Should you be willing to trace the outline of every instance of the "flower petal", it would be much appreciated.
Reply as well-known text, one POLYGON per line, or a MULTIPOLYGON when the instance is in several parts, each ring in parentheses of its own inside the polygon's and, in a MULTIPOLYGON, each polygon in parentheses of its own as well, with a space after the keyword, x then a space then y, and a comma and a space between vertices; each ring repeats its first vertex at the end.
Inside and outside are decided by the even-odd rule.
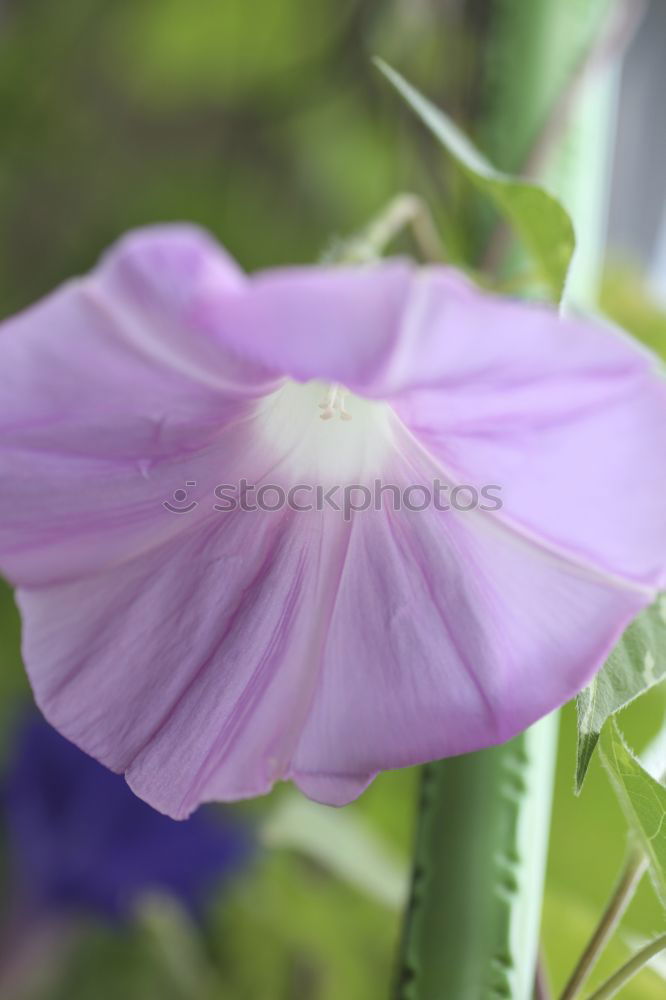
MULTIPOLYGON (((25 658, 37 698, 48 719, 66 736, 116 770, 123 770, 135 791, 156 807, 176 817, 187 815, 200 801, 241 798, 266 792, 277 778, 293 778, 307 795, 336 805, 358 796, 377 771, 467 751, 505 740, 574 694, 599 666, 626 624, 646 604, 646 595, 576 566, 525 541, 483 512, 394 511, 389 507, 357 513, 350 525, 334 512, 269 514, 237 511, 214 524, 205 523, 168 544, 88 582, 22 591, 19 600, 26 624, 25 658)), ((386 477, 402 485, 426 481, 429 470, 415 451, 412 466, 402 460, 386 477)))
MULTIPOLYGON (((253 410, 255 399, 275 386, 260 370, 228 354, 223 345, 191 324, 187 310, 211 288, 233 290, 244 282, 236 267, 210 239, 191 227, 168 227, 136 233, 115 247, 91 276, 71 283, 0 327, 0 476, 4 484, 0 501, 0 567, 16 582, 40 583, 96 570, 160 541, 182 528, 178 518, 161 506, 175 490, 194 480, 201 489, 210 449, 221 446, 226 454, 246 448, 241 420, 253 410), (234 437, 234 445, 219 440, 226 433, 234 437)), ((223 481, 226 470, 217 468, 215 475, 223 481)))
POLYGON ((401 262, 390 261, 365 268, 293 269, 260 274, 235 296, 224 296, 224 307, 210 299, 200 320, 227 342, 241 345, 260 363, 302 380, 323 376, 365 396, 388 399, 404 424, 453 482, 500 486, 502 493, 502 518, 519 533, 582 562, 654 589, 666 583, 666 381, 655 373, 656 359, 628 338, 599 323, 562 318, 554 309, 482 293, 457 272, 439 266, 416 271, 401 262))
POLYGON ((377 770, 461 752, 505 739, 577 691, 598 667, 628 621, 647 603, 664 576, 666 557, 665 469, 666 394, 649 357, 601 326, 560 319, 550 310, 496 300, 442 268, 418 273, 400 261, 362 269, 296 269, 243 280, 212 243, 181 230, 140 235, 113 253, 94 277, 68 287, 0 332, 0 409, 8 447, 0 449, 0 472, 15 475, 1 510, 0 563, 21 585, 27 667, 44 713, 65 735, 116 770, 148 801, 175 816, 187 815, 201 800, 259 794, 280 777, 293 777, 311 796, 339 804, 359 793, 377 770), (213 514, 208 508, 182 520, 160 507, 182 474, 206 494, 219 480, 263 482, 273 462, 287 478, 299 469, 373 470, 379 461, 386 481, 404 486, 433 478, 502 486, 500 512, 366 511, 348 523, 331 512, 213 514), (348 464, 337 465, 342 424, 329 436, 306 393, 317 431, 304 436, 297 419, 304 397, 293 398, 284 377, 329 379, 370 398, 389 399, 397 417, 366 398, 362 426, 368 430, 348 464), (34 475, 35 456, 42 461, 47 495, 34 475), (291 466, 282 452, 286 419, 291 466), (315 443, 326 433, 329 441, 322 457, 315 443))
POLYGON ((495 515, 519 535, 578 564, 588 566, 652 592, 666 583, 666 380, 656 372, 657 360, 628 338, 600 324, 561 318, 546 308, 479 294, 447 275, 432 278, 431 303, 421 320, 440 332, 438 375, 429 385, 416 385, 393 399, 394 410, 446 477, 456 483, 501 487, 502 509, 495 515))
POLYGON ((384 370, 395 354, 403 350, 410 310, 414 304, 418 270, 406 261, 387 260, 366 266, 298 267, 264 271, 252 276, 243 288, 230 291, 221 289, 200 300, 193 316, 198 323, 236 352, 269 370, 303 381, 314 379, 340 383, 369 395, 382 395, 372 387, 385 388, 384 370))
MULTIPOLYGON (((440 512, 432 509, 356 516, 328 634, 317 691, 289 773, 304 792, 317 800, 342 804, 357 795, 377 771, 424 762, 503 742, 573 696, 600 667, 622 631, 650 598, 535 546, 482 511, 440 512)), ((420 472, 403 481, 428 483, 420 472)))
POLYGON ((237 510, 188 531, 164 545, 91 580, 18 591, 25 626, 24 657, 37 700, 48 720, 73 742, 115 770, 126 771, 133 788, 156 807, 178 818, 190 812, 203 799, 215 797, 230 799, 265 793, 276 778, 285 774, 308 708, 323 643, 328 583, 339 570, 341 521, 324 530, 319 517, 306 514, 250 512, 237 510))

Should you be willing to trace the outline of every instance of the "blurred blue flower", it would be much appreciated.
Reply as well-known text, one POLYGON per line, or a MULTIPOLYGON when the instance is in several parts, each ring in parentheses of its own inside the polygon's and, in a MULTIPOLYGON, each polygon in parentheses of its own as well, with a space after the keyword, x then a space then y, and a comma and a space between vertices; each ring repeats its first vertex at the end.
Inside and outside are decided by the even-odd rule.
POLYGON ((24 907, 52 910, 86 910, 115 921, 130 918, 134 904, 144 891, 157 890, 172 894, 194 915, 199 914, 212 888, 245 865, 252 852, 252 835, 247 827, 229 819, 229 811, 202 809, 186 821, 175 821, 155 811, 131 792, 123 777, 111 772, 64 739, 40 717, 30 717, 21 728, 11 755, 3 792, 5 820, 14 879, 24 907))

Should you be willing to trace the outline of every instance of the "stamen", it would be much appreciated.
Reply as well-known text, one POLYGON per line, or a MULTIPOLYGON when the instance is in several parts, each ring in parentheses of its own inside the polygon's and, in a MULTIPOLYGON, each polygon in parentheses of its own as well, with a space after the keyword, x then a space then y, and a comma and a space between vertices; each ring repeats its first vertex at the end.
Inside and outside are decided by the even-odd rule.
POLYGON ((352 415, 345 407, 345 399, 348 394, 344 388, 334 383, 329 389, 325 399, 318 404, 320 409, 323 411, 320 415, 320 419, 327 421, 333 418, 337 410, 340 419, 347 421, 352 420, 352 415))

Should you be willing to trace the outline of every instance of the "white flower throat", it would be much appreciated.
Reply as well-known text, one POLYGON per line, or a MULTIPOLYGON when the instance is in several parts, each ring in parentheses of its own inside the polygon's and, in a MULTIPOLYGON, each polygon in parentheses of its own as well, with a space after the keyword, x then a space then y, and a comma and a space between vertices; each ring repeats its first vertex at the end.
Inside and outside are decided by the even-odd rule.
POLYGON ((328 384, 315 380, 305 383, 287 380, 279 389, 265 400, 258 415, 262 437, 277 459, 285 457, 280 464, 290 479, 302 477, 306 483, 311 479, 324 483, 360 481, 381 471, 387 452, 391 450, 393 412, 388 404, 358 396, 339 384, 328 384))

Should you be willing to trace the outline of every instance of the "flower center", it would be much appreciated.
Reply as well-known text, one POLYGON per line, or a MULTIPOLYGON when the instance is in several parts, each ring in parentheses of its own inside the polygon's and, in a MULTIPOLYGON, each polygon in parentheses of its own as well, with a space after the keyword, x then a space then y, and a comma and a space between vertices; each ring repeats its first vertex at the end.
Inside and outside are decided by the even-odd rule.
POLYGON ((365 476, 374 476, 381 467, 392 442, 391 426, 392 410, 386 403, 360 397, 338 384, 327 384, 317 380, 304 383, 288 380, 277 391, 266 398, 258 416, 262 439, 285 473, 305 481, 328 482, 363 481, 365 476))

